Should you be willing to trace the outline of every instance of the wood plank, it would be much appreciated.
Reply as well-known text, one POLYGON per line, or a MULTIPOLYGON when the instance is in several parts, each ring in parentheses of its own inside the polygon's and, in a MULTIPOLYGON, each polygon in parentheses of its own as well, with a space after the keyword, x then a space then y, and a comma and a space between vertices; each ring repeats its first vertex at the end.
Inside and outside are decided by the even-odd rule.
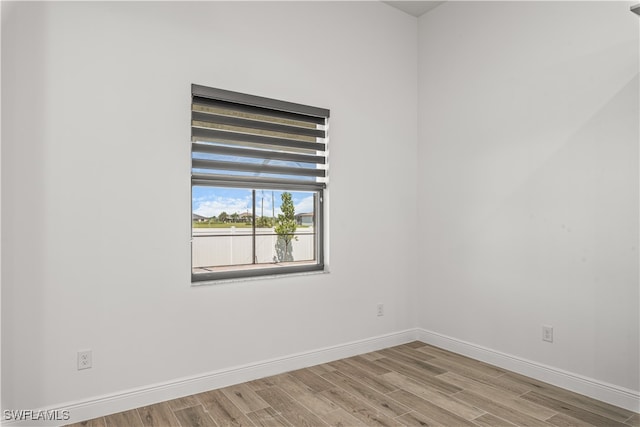
POLYGON ((297 427, 309 426, 312 427, 326 425, 319 417, 311 412, 278 387, 277 386, 257 391, 256 393, 273 408, 281 414, 288 422, 297 427))
POLYGON ((430 363, 425 362, 417 360, 411 357, 391 349, 386 349, 379 352, 389 359, 397 362, 405 364, 411 367, 416 368, 426 373, 430 373, 432 375, 439 375, 447 372, 447 369, 443 369, 436 366, 430 363))
POLYGON ((403 345, 411 348, 415 349, 417 348, 424 347, 426 344, 420 341, 413 341, 411 342, 403 345))
POLYGON ((384 357, 377 352, 374 351, 374 352, 367 353, 356 356, 369 361, 374 361, 384 357))
POLYGON ((201 403, 194 395, 191 395, 180 398, 167 401, 172 411, 174 411, 190 407, 201 405, 201 403))
POLYGON ((473 420, 474 423, 484 427, 512 427, 516 425, 514 424, 495 416, 491 414, 485 414, 473 420))
POLYGON ((455 362, 458 365, 462 365, 483 373, 489 376, 498 376, 503 375, 506 371, 493 365, 455 353, 427 345, 416 350, 418 351, 434 357, 438 360, 443 361, 455 362))
POLYGON ((521 395, 529 391, 533 391, 532 387, 519 382, 512 379, 505 374, 499 375, 501 376, 482 379, 476 379, 476 381, 501 389, 508 391, 516 395, 521 395))
POLYGON ((485 412, 477 408, 460 401, 453 399, 448 395, 424 386, 403 375, 393 372, 383 375, 390 382, 396 385, 398 389, 404 390, 414 394, 463 418, 471 420, 484 414, 485 412))
POLYGON ((104 418, 105 417, 98 417, 98 418, 87 420, 72 424, 67 425, 64 427, 106 427, 106 422, 104 418))
POLYGON ((173 412, 168 402, 163 402, 158 404, 142 407, 137 409, 139 415, 145 427, 159 427, 177 425, 178 421, 173 412))
POLYGON ((451 426, 465 426, 474 427, 475 424, 428 401, 407 391, 401 389, 388 394, 388 396, 401 403, 424 415, 430 419, 444 425, 451 426))
MULTIPOLYGON (((218 427, 218 426, 211 417, 204 409, 201 405, 198 406, 185 408, 174 412, 174 413, 182 427, 218 427)), ((122 427, 126 426, 126 424, 121 426, 122 427)), ((222 426, 226 424, 221 424, 222 426)))
POLYGON ((335 367, 337 371, 356 379, 377 391, 384 394, 395 390, 398 388, 387 381, 381 376, 373 374, 372 373, 342 360, 331 363, 331 366, 335 367))
POLYGON ((543 395, 568 403, 572 405, 620 422, 624 422, 630 417, 634 415, 634 412, 582 395, 530 378, 514 373, 509 372, 505 376, 515 383, 519 383, 529 387, 533 391, 535 391, 543 395))
POLYGON ((430 364, 447 372, 452 372, 480 381, 485 381, 504 374, 501 372, 492 372, 490 373, 482 371, 479 366, 471 366, 468 364, 460 363, 454 360, 450 360, 442 358, 435 358, 429 361, 430 364))
POLYGON ((337 405, 324 397, 310 390, 311 389, 299 380, 289 375, 284 375, 279 377, 278 386, 297 401, 317 415, 323 416, 326 414, 333 412, 339 408, 337 405))
POLYGON ((585 423, 585 422, 561 413, 546 420, 549 424, 559 427, 587 427, 585 426, 593 427, 592 424, 585 423))
POLYGON ((289 427, 287 426, 295 427, 288 423, 285 418, 272 408, 268 407, 269 408, 262 409, 246 414, 249 419, 258 427, 283 427, 281 426, 289 427))
POLYGON ((376 375, 381 375, 390 372, 390 370, 383 367, 375 362, 381 359, 384 359, 384 357, 379 357, 374 361, 366 359, 361 356, 356 356, 344 359, 345 362, 376 375))
POLYGON ((246 384, 240 384, 220 389, 220 391, 236 406, 243 412, 245 413, 253 412, 262 409, 267 408, 269 405, 263 400, 246 384))
POLYGON ((493 401, 502 404, 518 411, 536 418, 540 420, 545 420, 558 412, 547 407, 520 399, 519 396, 505 390, 500 389, 480 383, 474 380, 452 372, 449 372, 437 377, 463 389, 489 398, 493 401))
POLYGON ((288 373, 285 373, 272 377, 273 386, 279 387, 286 391, 289 394, 293 396, 294 394, 300 392, 316 394, 315 393, 312 388, 307 385, 298 379, 292 376, 288 373))
POLYGON ((131 427, 144 427, 141 419, 136 409, 134 409, 110 415, 104 417, 106 426, 109 427, 120 427, 124 426, 131 427))
POLYGON ((636 413, 634 413, 630 418, 625 421, 625 425, 626 424, 633 427, 640 427, 640 414, 636 413))
POLYGON ((219 390, 210 391, 198 394, 196 396, 210 415, 218 424, 226 426, 249 426, 253 424, 251 422, 246 416, 226 395, 219 390))
POLYGON ((558 412, 588 423, 598 426, 605 425, 611 427, 627 427, 624 423, 616 421, 610 418, 604 417, 598 414, 550 397, 548 397, 536 391, 531 391, 521 396, 521 398, 549 408, 558 412))
POLYGON ((306 368, 315 374, 320 376, 328 372, 331 372, 335 370, 329 363, 325 363, 325 364, 318 365, 306 368))
POLYGON ((333 387, 333 385, 321 377, 310 371, 305 369, 289 372, 289 375, 299 380, 308 386, 312 391, 316 392, 320 392, 329 389, 333 387))
POLYGON ((524 414, 509 406, 496 402, 490 398, 465 390, 454 395, 455 398, 462 401, 479 408, 493 415, 523 427, 532 426, 548 426, 551 425, 541 420, 526 414, 524 414))
POLYGON ((260 379, 253 380, 246 383, 253 391, 261 390, 265 388, 271 387, 277 385, 275 381, 273 380, 278 376, 270 376, 272 377, 268 377, 260 379))
POLYGON ((427 387, 431 387, 446 394, 452 394, 461 391, 462 389, 444 381, 433 375, 412 367, 386 358, 378 360, 374 363, 386 368, 389 372, 393 371, 411 378, 427 387))
POLYGON ((322 416, 323 421, 329 425, 335 427, 366 427, 367 425, 361 421, 354 417, 342 408, 339 408, 334 411, 323 415, 322 416))
POLYGON ((444 426, 418 412, 413 411, 395 419, 407 426, 425 427, 424 426, 431 427, 429 426, 439 427, 444 426))
POLYGON ((435 356, 427 354, 427 353, 419 351, 417 349, 409 347, 404 345, 402 346, 397 346, 389 348, 389 349, 405 355, 413 358, 419 361, 428 361, 436 358, 435 356))
POLYGON ((457 372, 465 369, 469 369, 480 377, 496 377, 502 375, 506 372, 505 370, 481 361, 472 359, 463 355, 454 353, 434 347, 426 346, 415 350, 417 351, 434 357, 431 362, 435 365, 440 366, 447 370, 457 372))
POLYGON ((389 397, 370 388, 354 379, 339 372, 324 374, 323 377, 360 399, 366 402, 380 412, 392 418, 408 413, 411 409, 395 401, 389 397))
POLYGON ((321 392, 321 394, 341 407, 347 412, 368 426, 395 427, 403 426, 402 424, 387 416, 379 413, 371 406, 365 403, 361 400, 341 389, 338 387, 321 392))

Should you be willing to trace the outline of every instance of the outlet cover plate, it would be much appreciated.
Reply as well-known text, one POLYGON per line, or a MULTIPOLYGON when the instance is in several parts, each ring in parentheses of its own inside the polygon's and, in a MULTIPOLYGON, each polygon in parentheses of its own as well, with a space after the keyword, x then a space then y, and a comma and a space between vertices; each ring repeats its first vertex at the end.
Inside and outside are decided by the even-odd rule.
POLYGON ((82 350, 77 352, 77 369, 80 370, 88 369, 92 367, 92 351, 90 350, 82 350))

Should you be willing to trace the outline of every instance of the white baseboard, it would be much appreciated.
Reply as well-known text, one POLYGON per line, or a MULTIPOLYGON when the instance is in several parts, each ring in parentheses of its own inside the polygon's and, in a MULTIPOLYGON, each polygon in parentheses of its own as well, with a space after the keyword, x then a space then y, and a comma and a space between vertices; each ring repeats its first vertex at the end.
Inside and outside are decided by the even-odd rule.
POLYGON ((422 342, 509 370, 568 390, 573 391, 598 400, 636 412, 640 412, 640 393, 632 390, 610 384, 552 367, 463 341, 423 329, 417 329, 417 339, 422 342))
POLYGON ((40 409, 44 411, 56 411, 60 414, 67 410, 72 418, 64 421, 8 421, 0 422, 4 426, 45 426, 69 424, 182 397, 315 365, 407 343, 416 340, 478 360, 606 402, 636 412, 640 412, 640 394, 634 391, 599 381, 460 340, 423 329, 417 328, 296 354, 216 371, 157 384, 40 409))
POLYGON ((69 410, 70 419, 65 421, 3 421, 2 426, 45 426, 69 424, 182 397, 290 371, 333 361, 410 342, 417 340, 416 329, 408 330, 323 348, 241 366, 238 366, 194 376, 106 395, 58 405, 54 407, 42 408, 43 411, 56 411, 60 414, 69 410))

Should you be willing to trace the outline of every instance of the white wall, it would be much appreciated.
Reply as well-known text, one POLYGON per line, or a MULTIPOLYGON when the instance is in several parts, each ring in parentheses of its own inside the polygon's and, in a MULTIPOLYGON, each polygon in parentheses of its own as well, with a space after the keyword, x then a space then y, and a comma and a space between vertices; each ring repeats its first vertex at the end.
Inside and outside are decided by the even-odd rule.
POLYGON ((419 160, 420 284, 415 307, 422 329, 630 390, 639 391, 639 279, 638 275, 639 155, 638 17, 629 11, 630 2, 447 2, 419 19, 419 160), (541 325, 552 325, 556 331, 553 345, 541 341, 541 325))
POLYGON ((404 330, 413 326, 409 305, 417 245, 412 231, 417 221, 415 154, 417 150, 417 20, 380 2, 136 3, 12 3, 2 2, 2 408, 27 409, 69 402, 404 330), (331 109, 329 217, 329 274, 238 283, 190 288, 190 250, 189 115, 191 82, 331 109), (93 369, 76 371, 76 350, 93 349, 93 369), (393 229, 379 229, 380 220, 398 218, 393 229), (376 317, 376 303, 385 303, 385 317, 376 317), (139 228, 136 218, 148 218, 145 229, 139 228))

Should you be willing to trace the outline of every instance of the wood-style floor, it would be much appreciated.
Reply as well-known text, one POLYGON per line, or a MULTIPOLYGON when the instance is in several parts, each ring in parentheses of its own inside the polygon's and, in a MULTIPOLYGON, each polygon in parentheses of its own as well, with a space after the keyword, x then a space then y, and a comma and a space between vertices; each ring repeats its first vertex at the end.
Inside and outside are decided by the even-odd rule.
POLYGON ((640 426, 639 414, 577 394, 477 361, 418 342, 408 344, 178 399, 78 423, 72 426, 115 427, 174 426, 178 427, 243 426, 458 426, 640 426))

